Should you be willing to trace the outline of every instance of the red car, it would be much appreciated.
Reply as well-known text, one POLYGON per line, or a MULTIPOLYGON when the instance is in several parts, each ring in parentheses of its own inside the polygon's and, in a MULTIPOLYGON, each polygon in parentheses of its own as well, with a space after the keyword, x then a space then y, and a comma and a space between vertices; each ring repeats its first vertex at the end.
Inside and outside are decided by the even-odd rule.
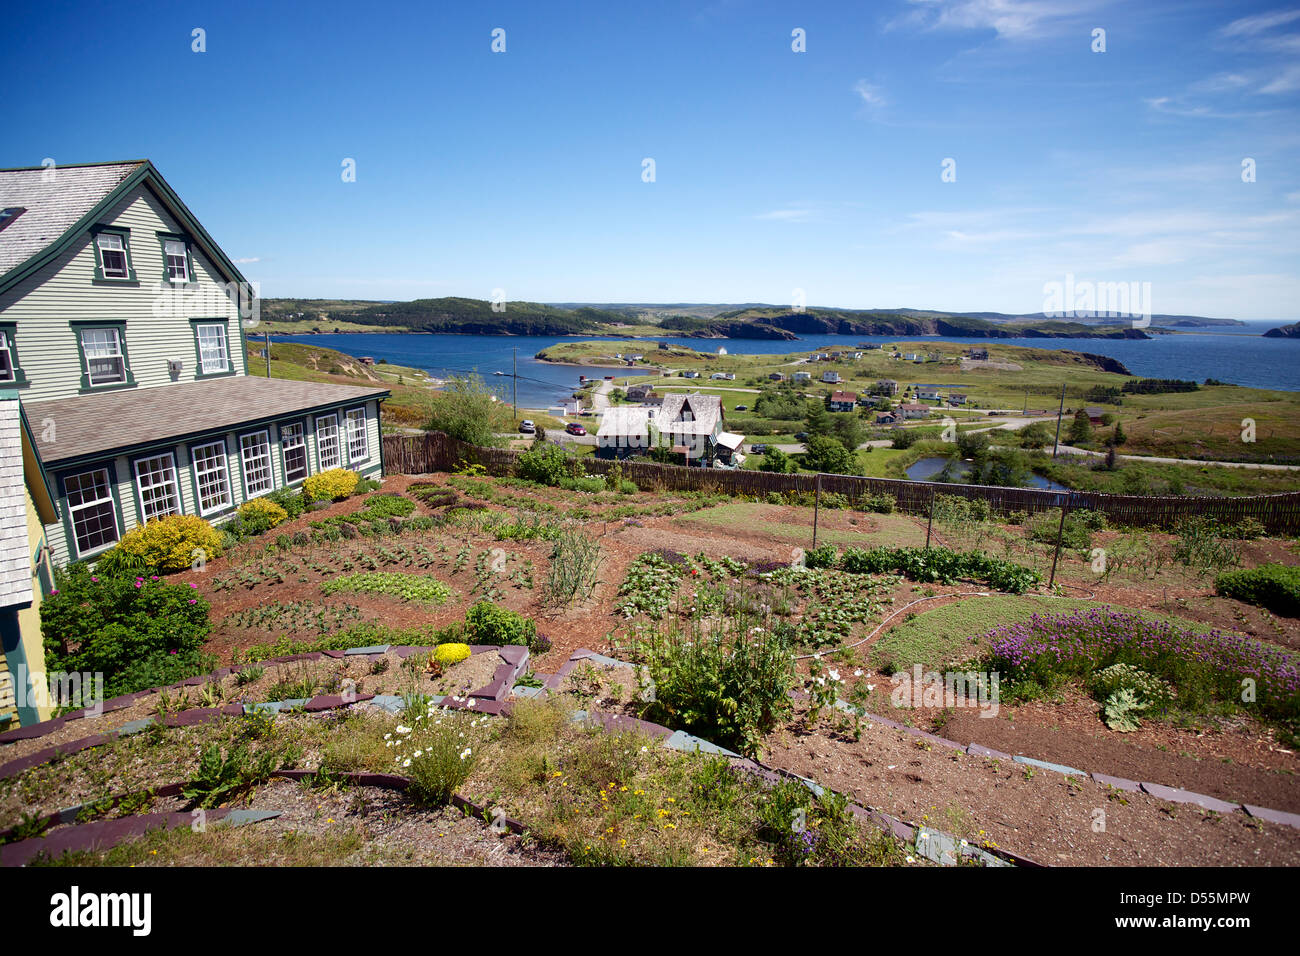
POLYGON ((567 433, 579 436, 585 436, 587 433, 586 429, 580 424, 576 423, 567 423, 565 429, 567 433))

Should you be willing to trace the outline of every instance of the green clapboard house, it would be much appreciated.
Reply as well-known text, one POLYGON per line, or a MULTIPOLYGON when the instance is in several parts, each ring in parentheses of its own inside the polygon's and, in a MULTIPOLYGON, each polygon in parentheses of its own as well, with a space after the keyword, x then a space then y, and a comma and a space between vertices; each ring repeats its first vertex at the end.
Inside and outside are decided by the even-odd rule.
POLYGON ((148 160, 0 170, 0 389, 17 393, 57 509, 57 518, 43 527, 53 564, 96 558, 127 531, 151 519, 182 512, 220 524, 244 501, 302 481, 317 471, 341 467, 372 476, 383 472, 378 409, 388 390, 262 378, 247 375, 244 333, 258 320, 255 290, 148 160))

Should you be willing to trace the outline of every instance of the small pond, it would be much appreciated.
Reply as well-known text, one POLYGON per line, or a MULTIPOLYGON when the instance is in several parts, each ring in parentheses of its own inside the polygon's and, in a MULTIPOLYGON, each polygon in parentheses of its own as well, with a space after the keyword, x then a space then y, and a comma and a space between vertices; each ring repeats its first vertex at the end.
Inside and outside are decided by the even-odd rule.
MULTIPOLYGON (((959 482, 969 469, 968 463, 962 460, 943 457, 928 457, 920 459, 906 469, 906 476, 912 480, 932 480, 952 461, 952 481, 959 482)), ((1031 474, 1029 483, 1030 487, 1052 490, 1069 491, 1069 488, 1037 474, 1031 474)))

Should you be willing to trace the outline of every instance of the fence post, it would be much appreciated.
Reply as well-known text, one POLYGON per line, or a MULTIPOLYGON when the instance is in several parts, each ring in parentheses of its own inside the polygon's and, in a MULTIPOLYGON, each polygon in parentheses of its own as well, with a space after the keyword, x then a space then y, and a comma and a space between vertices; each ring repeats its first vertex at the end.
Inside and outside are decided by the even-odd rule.
POLYGON ((1062 544, 1064 522, 1073 495, 1067 495, 1061 509, 1061 518, 1058 528, 1058 532, 1051 573, 1049 580, 1049 591, 1054 585, 1054 580, 1062 544))
POLYGON ((927 532, 925 550, 928 550, 930 546, 931 534, 934 513, 935 495, 935 490, 932 484, 931 489, 929 505, 929 514, 927 524, 927 532))
POLYGON ((813 540, 812 546, 814 550, 817 546, 818 526, 821 485, 821 473, 817 473, 816 477, 814 515, 813 540))

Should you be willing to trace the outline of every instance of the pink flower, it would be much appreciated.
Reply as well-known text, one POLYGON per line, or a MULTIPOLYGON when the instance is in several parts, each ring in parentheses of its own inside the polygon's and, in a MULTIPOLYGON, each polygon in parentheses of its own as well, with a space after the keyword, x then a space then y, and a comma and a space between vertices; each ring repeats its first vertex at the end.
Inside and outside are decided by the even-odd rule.
POLYGON ((192 605, 197 603, 197 599, 190 599, 188 603, 192 605))
POLYGON ((52 595, 56 595, 59 593, 58 589, 54 589, 50 592, 51 594, 52 595))
POLYGON ((192 589, 197 589, 198 585, 191 582, 189 585, 192 589))
POLYGON ((151 580, 157 581, 160 578, 156 575, 152 575, 154 576, 151 576, 151 580))
POLYGON ((142 581, 136 581, 134 585, 137 589, 142 587, 142 581))
POLYGON ((99 578, 92 576, 90 580, 93 582, 98 583, 99 578))

